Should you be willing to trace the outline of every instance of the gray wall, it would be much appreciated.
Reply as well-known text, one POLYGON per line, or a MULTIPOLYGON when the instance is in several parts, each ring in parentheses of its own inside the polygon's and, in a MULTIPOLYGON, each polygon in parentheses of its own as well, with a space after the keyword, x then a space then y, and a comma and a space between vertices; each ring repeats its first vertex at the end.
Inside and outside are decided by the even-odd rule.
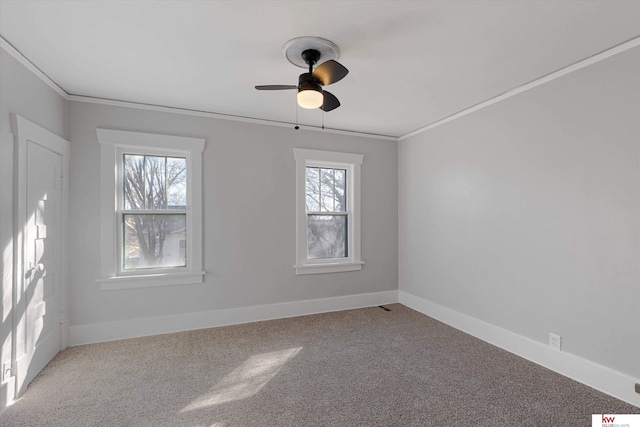
MULTIPOLYGON (((14 111, 71 141, 70 271, 71 326, 391 290, 401 290, 546 344, 549 331, 563 336, 564 350, 630 375, 640 378, 640 329, 637 318, 640 307, 640 102, 640 49, 636 48, 401 142, 398 148, 394 142, 80 102, 67 102, 0 48, 0 237, 3 285, 2 362, 10 361, 12 228, 13 142, 9 118, 14 111), (103 292, 95 282, 99 271, 99 148, 94 131, 98 127, 207 138, 204 156, 204 238, 205 284, 103 292), (362 252, 366 264, 361 272, 296 276, 293 267, 295 260, 295 164, 292 147, 363 153, 362 252)), ((2 385, 0 406, 5 404, 6 385, 2 385)))
POLYGON ((70 241, 71 326, 285 302, 397 290, 397 142, 239 122, 114 106, 75 102, 69 102, 70 136, 72 145, 70 227, 73 231, 70 241), (115 291, 101 291, 95 281, 99 273, 100 251, 99 233, 100 203, 99 146, 95 132, 96 127, 207 138, 203 155, 204 187, 204 266, 207 273, 204 284, 115 291), (293 267, 295 263, 295 171, 294 146, 365 154, 362 169, 362 249, 364 268, 358 272, 296 276, 293 267))
MULTIPOLYGON (((0 309, 3 319, 0 330, 1 366, 11 362, 11 336, 13 317, 11 312, 13 285, 13 190, 14 140, 11 127, 10 116, 13 112, 20 115, 64 138, 67 137, 67 119, 66 100, 27 69, 3 49, 0 48, 0 212, 0 248, 2 256, 1 268, 2 278, 2 305, 0 309)), ((0 385, 0 413, 5 408, 7 400, 7 383, 0 385)))
POLYGON ((563 350, 635 377, 640 377, 640 184, 640 48, 635 48, 400 142, 399 147, 399 290, 547 344, 549 331, 563 336, 563 350))

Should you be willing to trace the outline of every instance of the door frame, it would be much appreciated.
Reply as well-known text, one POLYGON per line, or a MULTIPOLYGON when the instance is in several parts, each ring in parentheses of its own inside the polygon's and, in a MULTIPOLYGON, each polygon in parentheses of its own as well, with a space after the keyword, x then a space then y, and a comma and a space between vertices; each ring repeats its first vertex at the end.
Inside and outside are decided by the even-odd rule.
POLYGON ((26 372, 21 372, 17 344, 17 337, 26 335, 26 323, 21 317, 20 313, 26 313, 25 276, 26 272, 25 259, 25 240, 27 219, 27 146, 29 142, 34 143, 52 151, 61 156, 62 165, 61 176, 60 241, 56 243, 60 255, 57 260, 60 273, 58 312, 60 332, 60 351, 68 346, 69 336, 68 259, 68 215, 69 195, 68 186, 70 142, 17 114, 11 114, 11 121, 14 140, 14 261, 12 308, 13 316, 12 320, 11 375, 15 383, 15 398, 19 397, 26 389, 27 383, 21 383, 26 377, 26 372))

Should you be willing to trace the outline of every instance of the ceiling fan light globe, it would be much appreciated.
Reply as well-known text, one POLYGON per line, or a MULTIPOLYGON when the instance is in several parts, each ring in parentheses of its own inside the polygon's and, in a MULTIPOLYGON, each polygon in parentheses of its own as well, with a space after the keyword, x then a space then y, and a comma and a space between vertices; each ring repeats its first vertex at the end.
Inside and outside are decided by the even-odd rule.
POLYGON ((300 107, 308 109, 313 109, 321 107, 323 103, 324 98, 322 92, 312 89, 305 90, 300 90, 297 95, 297 102, 300 107))

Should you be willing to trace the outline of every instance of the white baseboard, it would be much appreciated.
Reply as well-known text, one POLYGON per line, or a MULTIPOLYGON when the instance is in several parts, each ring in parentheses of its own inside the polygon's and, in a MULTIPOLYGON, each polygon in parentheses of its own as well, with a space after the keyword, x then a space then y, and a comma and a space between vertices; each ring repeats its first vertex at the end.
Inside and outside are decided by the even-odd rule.
POLYGON ((69 327, 69 345, 73 346, 78 345, 169 333, 268 320, 344 310, 375 306, 398 302, 398 290, 382 292, 309 300, 219 310, 122 321, 94 324, 73 326, 69 327))
POLYGON ((382 305, 397 302, 487 342, 624 401, 640 407, 640 395, 634 392, 634 383, 640 383, 640 379, 635 378, 607 367, 566 352, 559 352, 542 343, 426 300, 403 291, 387 291, 374 293, 273 304, 158 317, 87 325, 71 326, 69 333, 69 345, 78 345, 176 332, 306 315, 382 305))
POLYGON ((563 351, 558 351, 542 343, 426 300, 403 291, 399 291, 399 303, 480 339, 554 371, 633 405, 640 407, 640 395, 634 392, 634 383, 640 383, 640 379, 634 378, 623 373, 563 351))

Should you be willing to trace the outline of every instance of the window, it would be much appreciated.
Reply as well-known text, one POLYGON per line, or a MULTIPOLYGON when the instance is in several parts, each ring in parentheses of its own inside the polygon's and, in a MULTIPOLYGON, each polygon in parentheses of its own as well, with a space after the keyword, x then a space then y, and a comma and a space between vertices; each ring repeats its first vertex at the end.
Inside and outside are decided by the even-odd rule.
POLYGON ((348 258, 348 247, 347 234, 348 228, 346 198, 346 185, 347 173, 346 169, 327 168, 306 166, 306 198, 307 232, 307 256, 311 259, 325 259, 348 258))
POLYGON ((120 266, 122 270, 136 270, 158 268, 183 267, 187 266, 186 240, 187 236, 187 159, 183 157, 175 157, 151 155, 132 154, 128 152, 132 149, 122 149, 122 158, 118 165, 122 180, 118 187, 119 192, 118 229, 122 230, 120 266))
POLYGON ((294 152, 297 170, 296 196, 297 210, 297 249, 296 274, 311 274, 360 270, 363 263, 360 258, 360 172, 363 156, 356 154, 322 151, 295 148, 294 152))
POLYGON ((97 280, 103 290, 197 283, 203 282, 202 259, 202 181, 201 154, 204 148, 204 139, 171 136, 101 129, 97 129, 98 139, 101 145, 101 175, 102 193, 101 236, 102 254, 101 277, 97 280))

